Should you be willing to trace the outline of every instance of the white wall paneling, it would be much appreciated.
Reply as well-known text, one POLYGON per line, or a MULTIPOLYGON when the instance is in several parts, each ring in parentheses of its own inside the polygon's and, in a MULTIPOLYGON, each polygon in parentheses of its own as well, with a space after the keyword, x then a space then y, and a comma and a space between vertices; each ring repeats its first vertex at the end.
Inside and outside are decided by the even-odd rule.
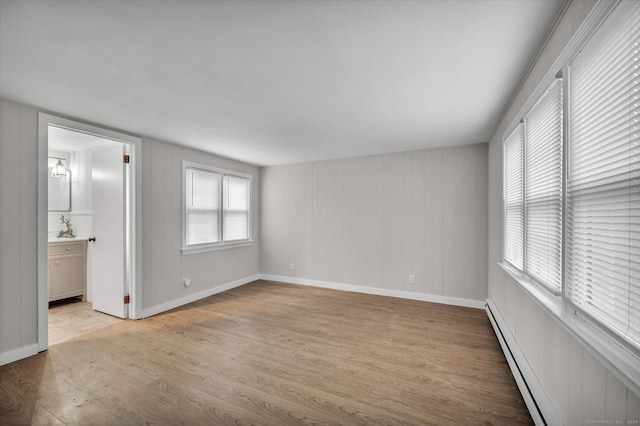
POLYGON ((638 396, 628 389, 540 306, 498 265, 502 257, 502 137, 516 118, 525 103, 567 45, 595 4, 595 0, 574 0, 567 8, 520 90, 499 124, 489 144, 489 203, 488 286, 489 298, 496 307, 539 382, 544 392, 552 403, 561 422, 568 425, 607 420, 623 422, 638 420, 638 396))
POLYGON ((36 243, 37 219, 37 110, 12 102, 1 100, 0 105, 0 363, 11 362, 15 359, 37 353, 37 250, 36 243))
POLYGON ((487 147, 484 143, 453 148, 428 150, 262 168, 261 261, 260 272, 266 275, 367 288, 478 301, 486 299, 487 147), (415 275, 415 283, 409 283, 409 275, 415 275), (296 269, 289 270, 292 262, 296 269))

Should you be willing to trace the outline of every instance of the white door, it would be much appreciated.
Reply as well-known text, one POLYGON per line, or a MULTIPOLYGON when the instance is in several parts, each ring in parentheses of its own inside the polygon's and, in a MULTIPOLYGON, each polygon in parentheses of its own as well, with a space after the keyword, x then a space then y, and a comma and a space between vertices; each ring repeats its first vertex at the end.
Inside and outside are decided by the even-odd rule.
POLYGON ((125 255, 124 198, 125 172, 123 160, 124 145, 115 142, 112 146, 97 149, 93 151, 92 168, 92 224, 94 241, 88 242, 91 246, 93 309, 121 318, 126 318, 127 311, 124 302, 127 283, 125 279, 125 255))

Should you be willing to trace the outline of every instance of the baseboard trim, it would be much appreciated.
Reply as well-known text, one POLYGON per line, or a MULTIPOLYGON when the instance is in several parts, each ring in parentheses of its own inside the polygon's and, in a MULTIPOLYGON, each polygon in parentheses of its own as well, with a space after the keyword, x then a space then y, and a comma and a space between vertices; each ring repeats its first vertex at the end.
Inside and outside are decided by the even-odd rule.
POLYGON ((415 300, 480 309, 484 309, 486 302, 467 299, 443 296, 395 290, 377 288, 348 284, 292 277, 261 274, 260 278, 266 280, 309 286, 361 293, 392 297, 415 300))
POLYGON ((8 364, 30 356, 36 355, 38 352, 38 343, 33 344, 29 345, 2 353, 0 353, 0 366, 8 364))
POLYGON ((538 380, 533 369, 531 367, 513 335, 507 325, 495 303, 492 299, 487 299, 486 304, 486 311, 495 333, 498 339, 514 378, 535 424, 540 426, 545 425, 559 425, 563 424, 554 407, 538 380))
POLYGON ((187 304, 219 293, 225 291, 241 286, 260 279, 260 274, 257 274, 246 277, 221 285, 195 293, 176 299, 148 308, 142 310, 141 318, 149 317, 187 304))

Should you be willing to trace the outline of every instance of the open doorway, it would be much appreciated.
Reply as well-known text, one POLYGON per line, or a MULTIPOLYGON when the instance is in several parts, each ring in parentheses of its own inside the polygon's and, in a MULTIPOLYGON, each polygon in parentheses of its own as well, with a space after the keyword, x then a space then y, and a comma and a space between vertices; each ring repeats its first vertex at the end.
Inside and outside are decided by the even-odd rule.
POLYGON ((125 289, 125 276, 123 272, 123 262, 125 255, 124 238, 124 191, 123 178, 126 171, 122 159, 127 150, 123 143, 49 124, 48 129, 48 297, 49 304, 48 319, 49 345, 56 344, 119 322, 126 317, 122 304, 113 303, 120 293, 117 289, 111 288, 110 283, 125 289), (98 245, 96 235, 101 235, 98 245))
POLYGON ((137 264, 139 249, 138 201, 139 169, 136 165, 140 150, 139 138, 45 114, 39 114, 38 249, 38 310, 39 350, 45 350, 49 345, 89 332, 128 318, 137 319, 140 303, 138 295, 139 271, 137 264))

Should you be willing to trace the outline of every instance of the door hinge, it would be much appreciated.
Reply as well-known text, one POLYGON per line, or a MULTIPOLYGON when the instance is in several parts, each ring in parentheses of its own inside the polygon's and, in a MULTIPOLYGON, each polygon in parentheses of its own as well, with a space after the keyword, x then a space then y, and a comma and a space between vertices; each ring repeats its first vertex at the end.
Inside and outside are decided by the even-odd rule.
POLYGON ((124 297, 124 304, 129 304, 130 302, 130 297, 131 296, 127 295, 125 296, 124 297))
POLYGON ((123 155, 123 162, 127 164, 131 163, 130 162, 130 155, 123 155))

